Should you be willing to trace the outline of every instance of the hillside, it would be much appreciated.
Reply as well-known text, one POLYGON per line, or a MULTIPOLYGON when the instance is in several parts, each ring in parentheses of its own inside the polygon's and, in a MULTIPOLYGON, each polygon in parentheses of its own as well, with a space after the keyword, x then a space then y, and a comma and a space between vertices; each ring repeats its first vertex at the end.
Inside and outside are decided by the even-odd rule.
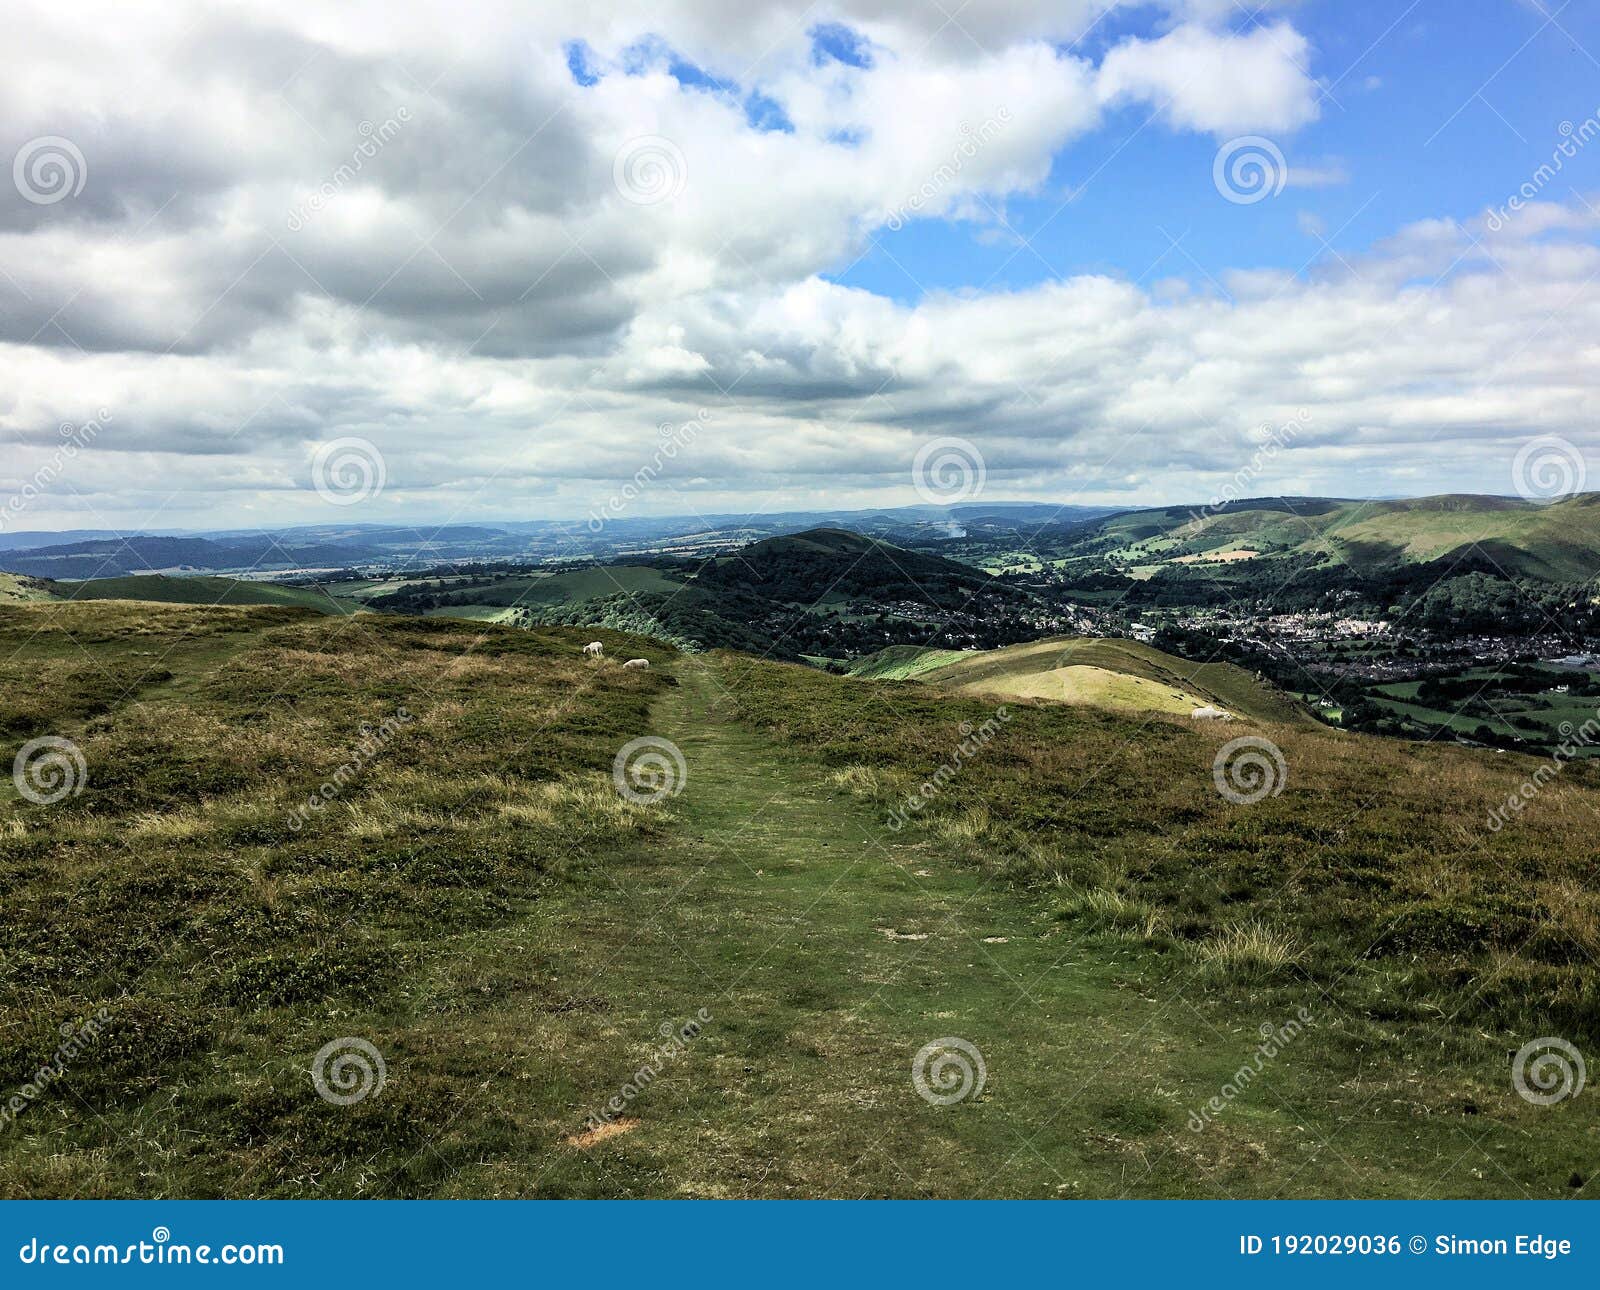
POLYGON ((348 613, 354 611, 354 605, 336 599, 322 589, 279 585, 267 582, 200 576, 136 575, 73 583, 52 583, 52 590, 59 598, 73 600, 123 600, 196 605, 271 605, 301 607, 325 613, 348 613))
POLYGON ((440 619, 106 601, 0 606, 0 722, 10 753, 39 735, 69 740, 81 757, 60 800, 31 802, 0 781, 0 1080, 20 1089, 85 1018, 100 1018, 94 1043, 27 1100, 0 1141, 0 1196, 1123 1196, 1570 1196, 1587 1185, 1600 1107, 1591 1097, 1532 1107, 1511 1088, 1505 1054, 1537 1033, 1594 1045, 1597 772, 1574 764, 1509 828, 1482 827, 1537 763, 1266 723, 1251 730, 1281 754, 1274 792, 1242 805, 1217 792, 1212 764, 1237 731, 1065 704, 1020 704, 991 729, 993 702, 930 685, 861 681, 731 653, 685 656, 641 638, 601 633, 609 658, 583 658, 592 631, 484 629, 440 619), (987 1079, 959 1107, 917 1097, 908 1067, 941 1036, 958 1036, 983 1057, 987 1079), (1297 1022, 1278 1062, 1196 1131, 1193 1123, 1272 1026, 1297 1022), (335 1053, 366 1073, 361 1096, 341 1106, 317 1091, 335 1053), (664 752, 656 770, 616 762, 645 736, 664 752))
POLYGON ((47 581, 20 575, 0 573, 0 604, 10 604, 57 599, 55 587, 47 581))
POLYGON ((1303 725, 1312 720, 1294 700, 1229 663, 1193 663, 1141 643, 1122 639, 1058 638, 976 653, 915 673, 923 683, 961 693, 1046 699, 1117 709, 1160 712, 1187 718, 1196 707, 1213 706, 1235 717, 1303 725))
POLYGON ((840 599, 863 596, 880 602, 906 600, 936 608, 957 608, 989 583, 987 576, 968 566, 938 556, 916 552, 846 530, 825 528, 753 543, 733 555, 711 561, 692 578, 691 586, 743 590, 783 604, 812 605, 821 597, 840 599))
POLYGON ((970 656, 971 652, 910 645, 897 645, 888 647, 852 661, 846 670, 848 675, 864 679, 881 680, 906 680, 970 656))
POLYGON ((1451 494, 1392 501, 1360 501, 1307 498, 1261 498, 1236 501, 1215 509, 1196 506, 1135 510, 1050 530, 1051 551, 1061 557, 1102 558, 1148 573, 1180 563, 1294 557, 1370 571, 1457 559, 1477 551, 1505 574, 1555 582, 1583 580, 1600 572, 1600 494, 1583 494, 1546 505, 1505 497, 1451 494))

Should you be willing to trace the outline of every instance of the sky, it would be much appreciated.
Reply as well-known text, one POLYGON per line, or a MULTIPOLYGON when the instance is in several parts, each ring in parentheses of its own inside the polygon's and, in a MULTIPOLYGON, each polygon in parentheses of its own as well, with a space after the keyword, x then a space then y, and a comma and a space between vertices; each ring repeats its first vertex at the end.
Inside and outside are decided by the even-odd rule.
POLYGON ((589 0, 585 3, 30 4, 8 5, 8 72, 0 87, 0 382, 0 530, 201 528, 771 511, 990 499, 1135 506, 1279 493, 1356 497, 1468 492, 1537 496, 1586 486, 1600 410, 1600 7, 1574 0, 1309 0, 1294 2, 1048 0, 589 0))

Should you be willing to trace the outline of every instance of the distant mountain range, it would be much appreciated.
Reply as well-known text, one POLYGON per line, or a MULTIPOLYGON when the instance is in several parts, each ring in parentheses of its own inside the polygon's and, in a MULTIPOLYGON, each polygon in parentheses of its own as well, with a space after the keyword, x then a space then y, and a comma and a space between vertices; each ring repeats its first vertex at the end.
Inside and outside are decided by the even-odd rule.
POLYGON ((1582 494, 1546 504, 1501 497, 1452 494, 1402 500, 1369 501, 1302 497, 1248 498, 1217 507, 1177 506, 1123 510, 1035 503, 994 503, 765 515, 611 519, 593 529, 583 520, 442 525, 325 525, 262 530, 114 534, 94 531, 0 534, 0 569, 55 580, 99 579, 146 573, 292 574, 300 571, 363 568, 378 570, 417 569, 446 564, 547 564, 665 555, 705 558, 775 538, 813 530, 843 531, 961 558, 1025 550, 1054 560, 1091 561, 1111 571, 1213 566, 1284 558, 1369 571, 1470 557, 1500 574, 1549 582, 1583 581, 1600 571, 1600 494, 1582 494))
POLYGON ((1036 529, 1050 523, 1109 515, 1111 508, 1028 503, 921 506, 876 510, 610 519, 593 529, 586 521, 529 521, 435 526, 328 525, 266 530, 128 533, 89 530, 0 534, 0 567, 10 572, 62 580, 102 578, 144 573, 270 573, 368 566, 415 568, 442 563, 610 559, 641 553, 700 553, 731 549, 762 539, 826 526, 903 541, 935 541, 971 533, 994 534, 1036 529))

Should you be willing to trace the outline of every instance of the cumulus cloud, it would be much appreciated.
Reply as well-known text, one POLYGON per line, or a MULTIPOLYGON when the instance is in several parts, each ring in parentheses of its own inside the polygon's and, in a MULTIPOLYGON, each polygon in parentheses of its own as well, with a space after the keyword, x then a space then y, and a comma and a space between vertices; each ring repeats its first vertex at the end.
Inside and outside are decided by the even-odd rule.
POLYGON ((931 293, 909 304, 827 280, 896 224, 957 218, 995 224, 1007 198, 1042 190, 1056 161, 1124 102, 1146 105, 1179 132, 1289 131, 1316 117, 1315 52, 1287 20, 1234 32, 1204 4, 1176 4, 1149 36, 1114 39, 1096 61, 1080 46, 1111 3, 1001 0, 969 32, 920 0, 857 0, 828 7, 707 0, 557 6, 404 4, 169 6, 131 26, 120 7, 22 5, 9 34, 16 74, 0 84, 0 153, 46 135, 71 139, 88 170, 81 194, 55 203, 0 185, 0 496, 33 475, 68 425, 112 415, 28 516, 37 527, 281 523, 322 518, 308 466, 320 440, 359 434, 383 448, 391 482, 369 518, 582 515, 649 456, 660 425, 707 413, 693 447, 670 463, 646 507, 720 509, 832 501, 910 500, 909 463, 925 437, 951 432, 981 443, 997 492, 1154 500, 1234 472, 1252 427, 1312 405, 1315 423, 1277 463, 1283 488, 1394 491, 1378 478, 1396 445, 1452 434, 1463 467, 1492 460, 1512 434, 1577 425, 1595 395, 1578 341, 1600 318, 1548 332, 1532 351, 1515 343, 1594 269, 1593 224, 1580 211, 1545 205, 1498 234, 1442 221, 1411 227, 1329 276, 1232 275, 1226 296, 1089 275, 1015 291, 931 293))
POLYGON ((1252 131, 1290 131, 1317 119, 1317 90, 1308 73, 1309 42, 1288 23, 1276 23, 1239 34, 1187 23, 1156 39, 1127 41, 1111 50, 1104 59, 1097 78, 1100 95, 1107 103, 1129 100, 1150 103, 1173 126, 1227 136, 1252 131))

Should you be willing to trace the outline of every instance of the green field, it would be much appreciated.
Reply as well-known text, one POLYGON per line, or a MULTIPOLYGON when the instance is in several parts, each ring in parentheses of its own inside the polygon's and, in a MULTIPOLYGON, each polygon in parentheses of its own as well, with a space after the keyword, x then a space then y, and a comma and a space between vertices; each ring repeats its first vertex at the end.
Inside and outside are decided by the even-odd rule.
POLYGON ((13 748, 43 733, 73 739, 83 754, 82 793, 41 805, 0 789, 0 1084, 20 1088, 82 1021, 105 1012, 104 1031, 0 1133, 0 1196, 1572 1196, 1588 1189, 1600 1116, 1592 1097, 1534 1107, 1512 1091, 1505 1054, 1534 1035, 1559 1035, 1593 1050, 1600 915, 1592 832, 1600 775, 1572 766, 1509 828, 1483 823, 1536 763, 1262 722, 1206 729, 1062 704, 1025 704, 899 827, 893 814, 993 706, 931 685, 863 681, 729 653, 693 655, 594 628, 513 630, 406 617, 102 602, 0 607, 0 726, 13 748), (1287 773, 1281 794, 1238 806, 1213 787, 1217 746, 1245 731, 1280 745, 1287 773), (641 735, 670 740, 683 757, 677 795, 646 805, 618 794, 612 759, 641 735), (925 1101, 912 1075, 919 1052, 954 1036, 980 1053, 985 1079, 949 1106, 925 1101), (319 1097, 312 1075, 320 1051, 360 1039, 383 1059, 384 1083, 351 1106, 319 1097), (1306 1023, 1242 1089, 1268 1026, 1306 1023), (663 1037, 698 1016, 699 1036, 663 1057, 663 1037), (357 744, 406 716, 348 775, 357 744), (630 673, 615 659, 638 654, 655 666, 630 673), (610 658, 581 656, 598 635, 610 658))

